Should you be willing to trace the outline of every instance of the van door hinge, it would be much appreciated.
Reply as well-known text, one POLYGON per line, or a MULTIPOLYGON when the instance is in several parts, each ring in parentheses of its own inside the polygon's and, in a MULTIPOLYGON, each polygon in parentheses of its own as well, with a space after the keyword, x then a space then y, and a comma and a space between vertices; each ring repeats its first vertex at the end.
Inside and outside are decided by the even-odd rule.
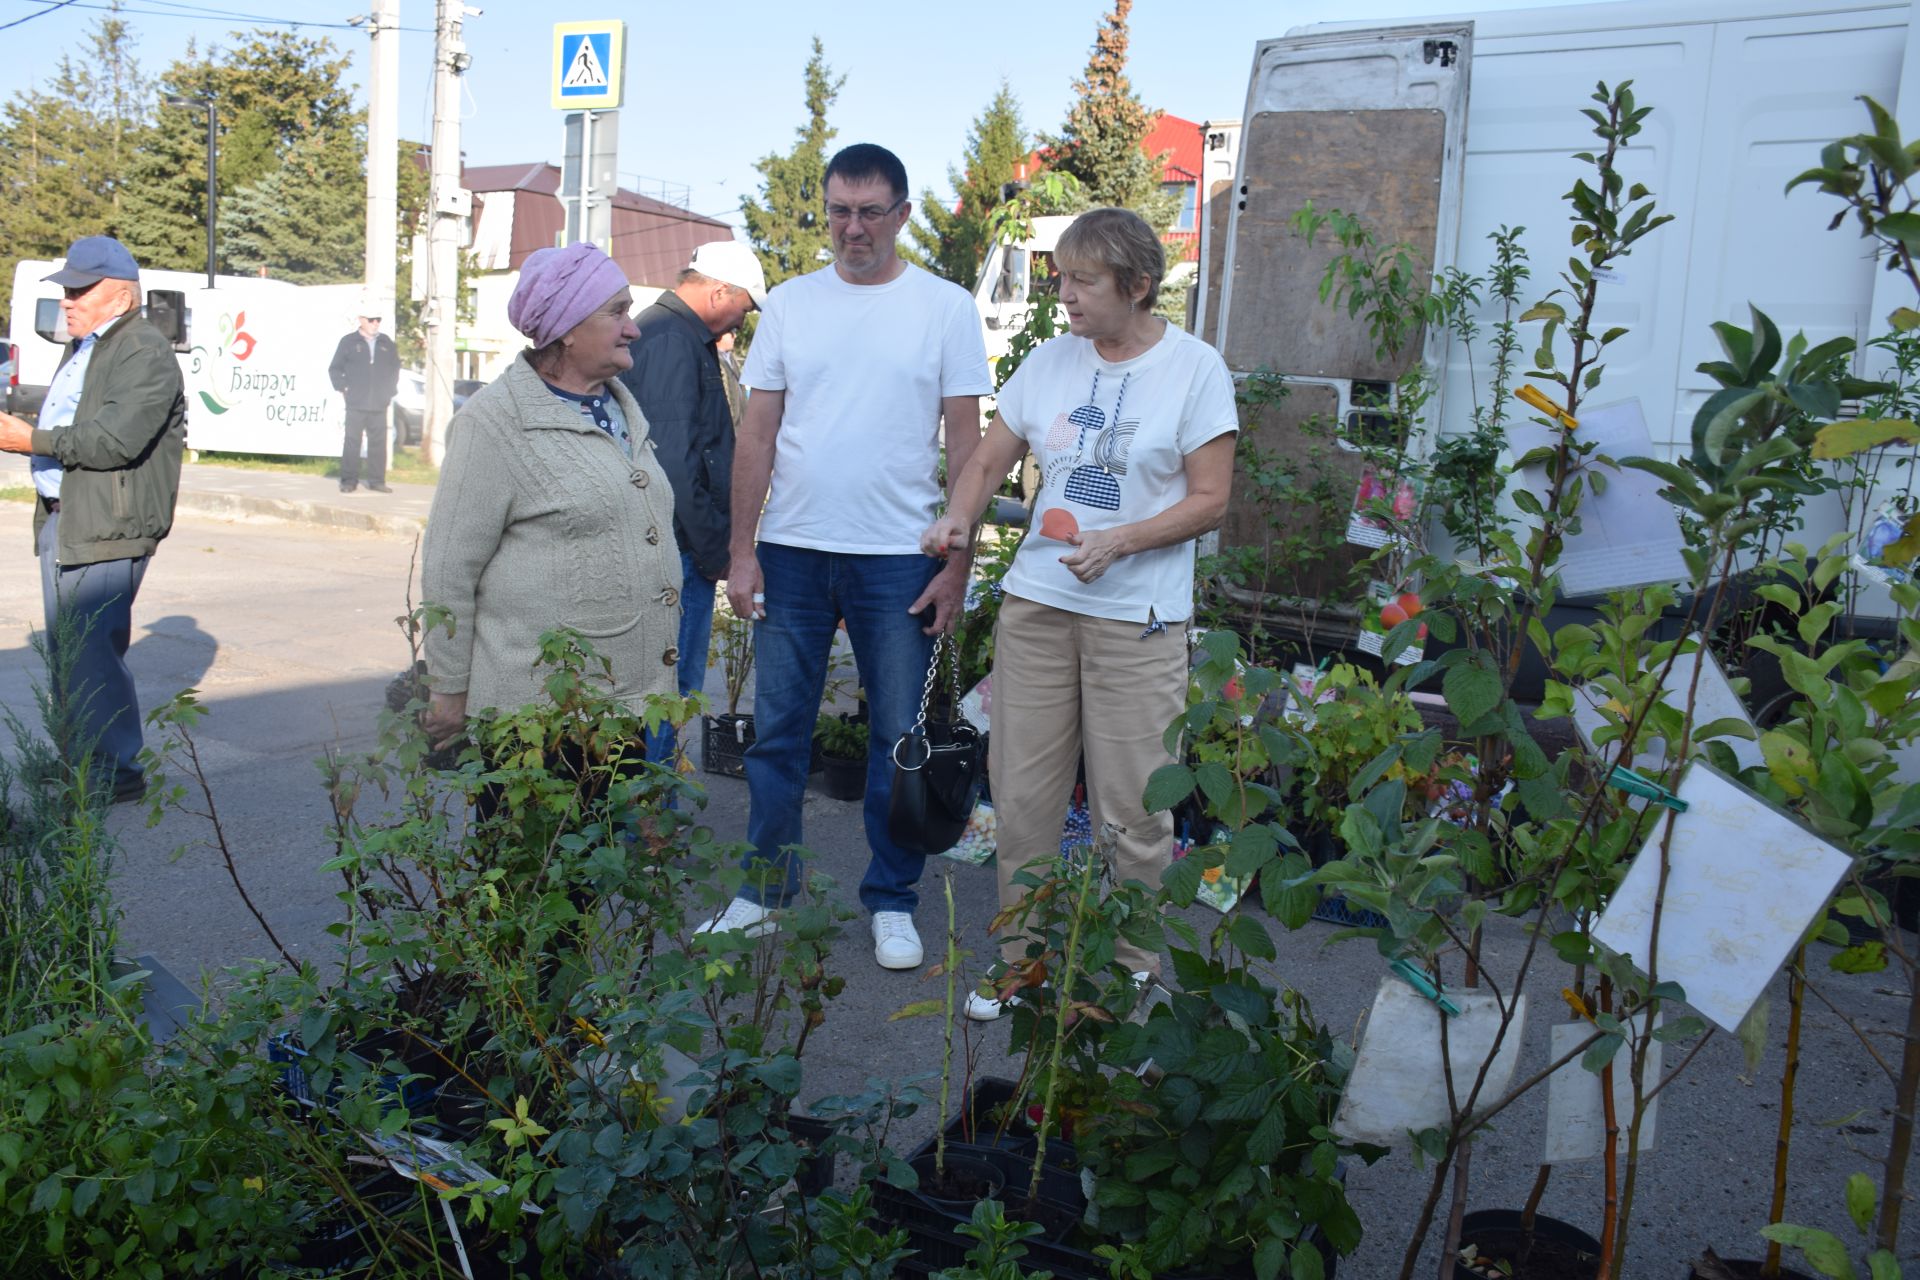
POLYGON ((1423 44, 1423 56, 1426 63, 1430 64, 1438 60, 1442 68, 1452 67, 1457 59, 1458 50, 1455 42, 1446 40, 1426 40, 1423 44))

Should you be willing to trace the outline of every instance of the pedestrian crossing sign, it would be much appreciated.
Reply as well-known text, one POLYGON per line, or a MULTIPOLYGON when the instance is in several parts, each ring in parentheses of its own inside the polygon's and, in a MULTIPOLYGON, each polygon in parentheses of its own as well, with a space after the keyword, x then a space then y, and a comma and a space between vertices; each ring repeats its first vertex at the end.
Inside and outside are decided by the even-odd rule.
POLYGON ((562 22, 554 25, 553 62, 554 69, 552 107, 570 111, 619 109, 624 85, 625 22, 617 20, 562 22))

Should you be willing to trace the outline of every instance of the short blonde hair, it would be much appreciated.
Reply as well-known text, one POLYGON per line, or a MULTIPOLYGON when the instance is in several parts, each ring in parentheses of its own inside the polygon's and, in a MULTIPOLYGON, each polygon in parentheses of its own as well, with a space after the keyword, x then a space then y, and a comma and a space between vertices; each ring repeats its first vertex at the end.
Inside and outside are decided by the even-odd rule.
POLYGON ((1151 310, 1157 300, 1159 288, 1166 274, 1165 250, 1149 224, 1135 211, 1117 207, 1103 207, 1079 215, 1061 236, 1055 251, 1055 259, 1095 266, 1111 272, 1124 295, 1131 299, 1144 281, 1147 290, 1141 305, 1151 310))

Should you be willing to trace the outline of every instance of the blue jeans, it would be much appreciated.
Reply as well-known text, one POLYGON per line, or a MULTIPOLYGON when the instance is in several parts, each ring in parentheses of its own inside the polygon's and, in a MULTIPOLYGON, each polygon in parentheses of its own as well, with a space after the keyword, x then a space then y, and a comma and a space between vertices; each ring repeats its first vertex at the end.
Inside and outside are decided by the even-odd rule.
MULTIPOLYGON (((683 586, 681 593, 682 616, 678 635, 677 692, 684 697, 705 687, 715 598, 716 582, 700 574, 691 556, 682 551, 683 586)), ((650 761, 671 767, 676 757, 677 735, 673 725, 663 725, 659 730, 645 734, 646 755, 650 761)))
POLYGON ((766 618, 756 624, 755 743, 746 751, 745 770, 749 790, 748 851, 741 864, 750 870, 757 859, 773 864, 773 872, 755 872, 740 896, 765 905, 783 905, 801 890, 800 867, 791 850, 803 842, 802 809, 811 749, 837 623, 844 618, 870 713, 870 741, 864 815, 871 857, 858 894, 868 911, 914 911, 925 857, 899 848, 886 835, 893 776, 892 746, 916 716, 934 641, 923 632, 924 619, 906 611, 942 566, 923 554, 867 555, 835 553, 764 543, 757 548, 764 581, 766 618))
POLYGON ((51 691, 60 720, 60 753, 72 764, 83 754, 94 760, 93 782, 123 788, 138 784, 143 777, 139 759, 143 740, 134 679, 124 659, 131 643, 131 610, 150 556, 75 566, 56 564, 59 514, 51 513, 44 524, 37 549, 41 570, 51 691), (62 613, 68 630, 65 646, 60 645, 62 613))

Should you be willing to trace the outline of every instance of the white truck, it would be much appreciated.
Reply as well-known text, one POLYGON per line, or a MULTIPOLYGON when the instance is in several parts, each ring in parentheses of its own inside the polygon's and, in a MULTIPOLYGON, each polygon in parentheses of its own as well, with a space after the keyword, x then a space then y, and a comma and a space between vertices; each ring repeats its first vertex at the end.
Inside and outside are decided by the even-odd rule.
MULTIPOLYGON (((1238 377, 1266 368, 1287 376, 1291 394, 1263 415, 1254 433, 1264 447, 1304 457, 1313 446, 1299 426, 1310 415, 1344 420, 1417 358, 1445 371, 1440 402, 1427 408, 1428 431, 1464 432, 1473 400, 1465 354, 1435 331, 1397 363, 1379 360, 1365 331, 1315 296, 1332 248, 1298 237, 1288 223, 1304 202, 1357 214, 1386 239, 1412 242, 1437 272, 1451 266, 1486 276, 1496 227, 1523 226, 1534 269, 1523 299, 1543 298, 1566 263, 1568 214, 1563 196, 1586 168, 1571 155, 1597 145, 1582 111, 1597 82, 1632 81, 1637 103, 1655 109, 1620 163, 1676 220, 1641 243, 1605 289, 1595 327, 1626 326, 1630 336, 1611 348, 1597 402, 1636 399, 1662 457, 1689 441, 1693 414, 1718 385, 1695 366, 1720 357, 1711 323, 1749 324, 1749 302, 1767 312, 1786 336, 1802 330, 1813 343, 1841 334, 1861 343, 1885 331, 1887 314, 1913 299, 1871 259, 1851 224, 1827 230, 1840 205, 1807 186, 1785 194, 1787 180, 1817 163, 1823 143, 1870 128, 1861 94, 1896 111, 1907 137, 1920 133, 1920 42, 1911 38, 1909 3, 1866 0, 1624 0, 1620 2, 1490 13, 1415 25, 1325 24, 1257 44, 1247 90, 1235 185, 1204 222, 1197 332, 1216 345, 1238 377)), ((1235 546, 1271 536, 1265 512, 1231 511, 1221 539, 1235 546)), ((1805 538, 1814 544, 1839 527, 1838 511, 1812 507, 1805 538)), ((1265 607, 1314 595, 1273 582, 1250 592, 1265 607)))
MULTIPOLYGON (((177 291, 184 298, 184 340, 176 343, 188 400, 188 445, 195 450, 306 456, 337 455, 342 445, 343 401, 330 384, 327 368, 340 337, 355 328, 361 290, 358 285, 303 286, 269 279, 218 275, 211 291, 203 274, 148 269, 140 274, 142 292, 177 291)), ((43 279, 61 268, 60 261, 22 261, 16 265, 9 341, 17 350, 17 376, 22 400, 37 403, 34 392, 49 383, 67 339, 59 304, 61 290, 43 279)))

